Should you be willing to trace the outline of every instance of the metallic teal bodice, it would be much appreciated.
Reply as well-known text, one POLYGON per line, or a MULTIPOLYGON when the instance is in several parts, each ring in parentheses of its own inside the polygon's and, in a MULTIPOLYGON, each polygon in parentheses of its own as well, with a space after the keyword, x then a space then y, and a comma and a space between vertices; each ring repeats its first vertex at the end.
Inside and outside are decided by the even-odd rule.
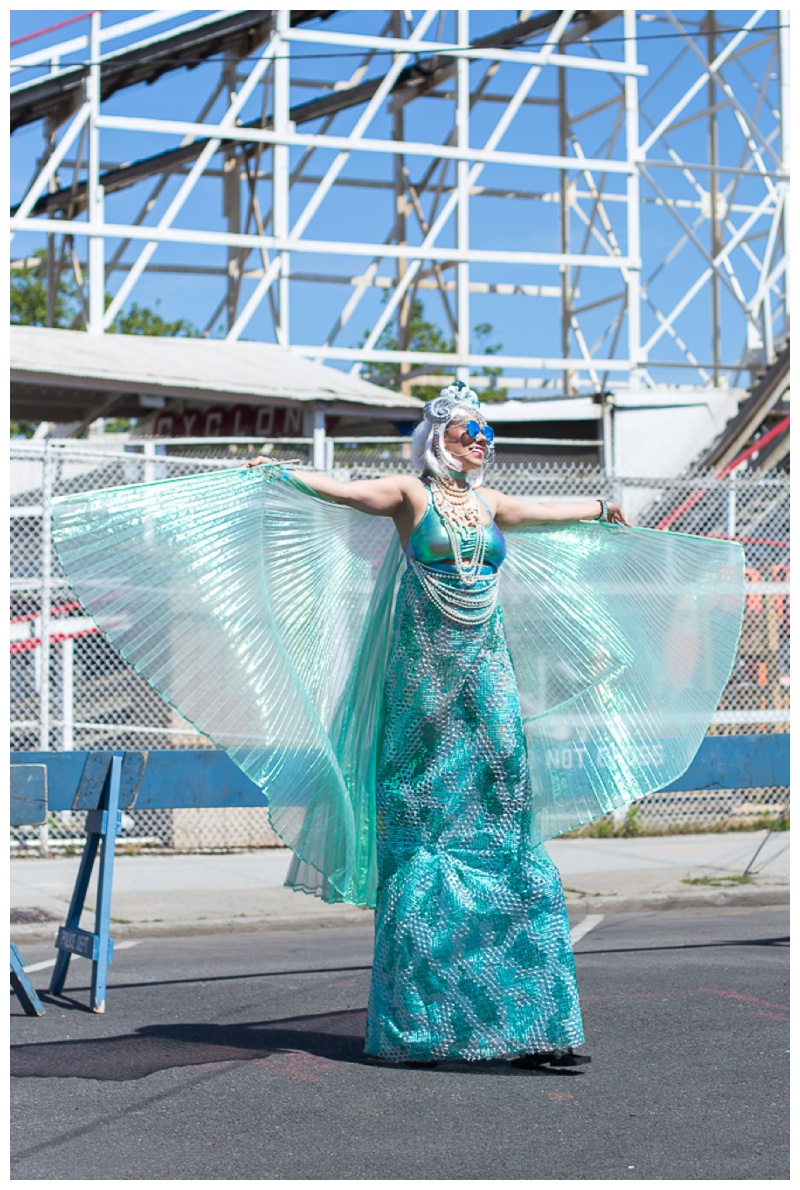
MULTIPOLYGON (((428 488, 428 506, 422 519, 413 530, 405 551, 407 557, 412 557, 425 565, 452 567, 454 562, 452 548, 444 525, 434 505, 428 488)), ((506 557, 506 545, 504 537, 492 518, 485 530, 487 536, 485 556, 485 566, 487 573, 498 569, 506 557)), ((471 533, 463 538, 463 555, 468 559, 474 550, 475 534, 471 533)), ((486 508, 491 513, 480 494, 476 493, 486 508)))

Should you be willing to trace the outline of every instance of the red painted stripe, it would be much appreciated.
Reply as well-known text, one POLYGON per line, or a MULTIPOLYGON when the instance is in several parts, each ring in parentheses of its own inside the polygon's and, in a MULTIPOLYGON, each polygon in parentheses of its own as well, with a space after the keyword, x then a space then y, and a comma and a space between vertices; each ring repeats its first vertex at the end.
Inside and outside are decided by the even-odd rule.
POLYGON ((98 629, 95 627, 83 629, 72 633, 60 633, 51 635, 51 643, 58 643, 68 639, 75 639, 97 633, 98 629))
POLYGON ((777 1009, 783 1012, 789 1012, 789 1005, 780 1004, 747 995, 717 988, 699 988, 694 990, 698 992, 721 996, 732 999, 738 1000, 749 1004, 772 1009, 777 1009))
POLYGON ((13 46, 44 35, 86 19, 95 13, 104 10, 91 10, 53 25, 41 29, 13 40, 9 44, 13 46))
POLYGON ((700 500, 703 496, 707 494, 708 489, 704 489, 697 491, 682 501, 675 510, 656 525, 656 529, 661 530, 667 528, 682 516, 682 514, 700 500))
MULTIPOLYGON (((60 614, 67 611, 80 609, 82 605, 77 602, 66 604, 51 608, 51 615, 60 614)), ((36 619, 41 616, 41 611, 37 611, 20 616, 10 618, 10 623, 17 623, 28 622, 36 619)))
POLYGON ((747 536, 736 536, 731 538, 724 535, 712 534, 707 535, 715 539, 736 541, 743 543, 760 544, 777 547, 783 547, 788 548, 791 542, 787 541, 747 536))
MULTIPOLYGON (((97 633, 98 629, 93 627, 72 632, 52 633, 50 639, 52 643, 59 643, 69 639, 75 639, 97 633)), ((33 637, 25 640, 10 642, 10 654, 15 654, 30 650, 39 647, 41 643, 41 637, 33 637)))
MULTIPOLYGON (((744 450, 716 474, 715 478, 724 478, 740 464, 752 455, 767 445, 791 423, 788 415, 763 436, 744 450)), ((687 498, 655 527, 659 530, 667 528, 707 493, 708 489, 700 489, 687 498)))
POLYGON ((787 415, 771 430, 744 450, 733 460, 717 473, 717 478, 723 478, 738 465, 765 446, 789 426, 791 417, 787 415))

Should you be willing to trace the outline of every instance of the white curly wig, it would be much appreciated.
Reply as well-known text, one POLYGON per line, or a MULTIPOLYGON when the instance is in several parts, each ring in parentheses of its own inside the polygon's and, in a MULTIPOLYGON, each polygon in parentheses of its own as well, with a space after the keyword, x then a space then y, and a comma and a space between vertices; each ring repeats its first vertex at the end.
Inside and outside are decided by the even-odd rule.
MULTIPOLYGON (((477 394, 461 381, 457 381, 441 391, 440 396, 425 405, 423 418, 413 433, 411 449, 411 462, 422 475, 429 474, 445 479, 449 472, 460 470, 457 461, 446 449, 444 443, 444 433, 450 422, 473 418, 482 425, 486 425, 486 419, 480 408, 477 394)), ((473 489, 482 485, 487 467, 491 465, 494 457, 494 446, 489 443, 483 466, 465 473, 465 482, 473 489)))

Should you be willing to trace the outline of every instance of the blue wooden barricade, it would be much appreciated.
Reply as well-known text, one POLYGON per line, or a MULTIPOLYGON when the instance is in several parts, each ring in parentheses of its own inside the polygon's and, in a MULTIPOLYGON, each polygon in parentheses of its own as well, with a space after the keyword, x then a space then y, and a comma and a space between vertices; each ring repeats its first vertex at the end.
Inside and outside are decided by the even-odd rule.
MULTIPOLYGON (((61 993, 72 953, 93 961, 91 1008, 99 1013, 105 1009, 107 967, 113 956, 113 940, 109 937, 114 848, 122 810, 176 808, 263 807, 266 813, 265 796, 221 750, 203 749, 113 753, 109 752, 12 753, 13 763, 46 766, 49 809, 54 810, 87 810, 87 840, 65 926, 59 930, 56 945, 60 952, 49 990, 54 994, 61 993), (80 918, 98 849, 100 861, 94 933, 80 929, 80 918)), ((666 788, 668 792, 789 786, 789 738, 786 734, 707 737, 685 774, 666 788)), ((307 758, 298 752, 294 763, 307 766, 307 758)))
POLYGON ((695 790, 702 791, 778 787, 789 786, 789 763, 790 753, 788 733, 768 734, 707 736, 687 771, 677 780, 665 788, 665 792, 695 790))
MULTIPOLYGON (((10 826, 39 825, 45 822, 47 814, 47 768, 45 764, 24 763, 12 766, 10 777, 10 826)), ((24 968, 22 957, 17 947, 12 943, 10 947, 10 972, 11 984, 27 1015, 41 1016, 45 1011, 24 968)))
MULTIPOLYGON (((90 961, 92 965, 90 1005, 93 1012, 105 1012, 108 964, 113 960, 113 940, 110 935, 114 850, 123 810, 167 808, 262 807, 266 813, 266 801, 262 793, 223 752, 209 749, 168 750, 112 752, 12 753, 12 765, 36 766, 47 775, 50 811, 86 811, 86 840, 66 920, 56 935, 57 960, 48 991, 58 996, 63 990, 72 954, 90 961), (80 923, 93 871, 99 855, 94 931, 82 930, 80 923)), ((16 966, 12 947, 12 976, 22 969, 21 958, 16 966)), ((25 823, 44 821, 44 812, 39 819, 24 818, 25 823)), ((304 765, 307 761, 299 753, 294 762, 304 765)))
POLYGON ((93 1012, 105 1012, 107 969, 113 957, 113 941, 110 936, 110 915, 115 841, 121 825, 121 814, 119 806, 123 766, 134 776, 141 771, 140 754, 110 755, 106 753, 89 753, 87 757, 75 800, 94 800, 94 793, 99 788, 97 803, 88 810, 85 828, 87 837, 65 925, 58 930, 55 947, 59 951, 49 989, 51 994, 58 995, 62 992, 72 953, 92 961, 90 1004, 93 1012), (99 850, 101 855, 98 873, 94 933, 81 929, 80 923, 93 867, 99 850))

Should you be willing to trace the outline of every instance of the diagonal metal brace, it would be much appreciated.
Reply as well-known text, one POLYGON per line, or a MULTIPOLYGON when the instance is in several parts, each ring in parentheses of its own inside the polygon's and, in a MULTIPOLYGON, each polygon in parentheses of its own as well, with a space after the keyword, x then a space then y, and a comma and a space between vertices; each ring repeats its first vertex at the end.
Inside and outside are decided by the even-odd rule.
POLYGON ((90 1005, 93 1012, 101 1013, 105 1011, 107 968, 113 957, 113 941, 110 936, 110 913, 115 842, 121 825, 119 805, 123 762, 123 756, 99 753, 90 756, 87 766, 99 770, 90 774, 85 773, 80 786, 105 771, 102 790, 96 809, 88 814, 86 828, 87 838, 65 924, 58 932, 55 946, 59 952, 49 988, 51 994, 60 995, 64 987, 71 955, 76 954, 92 961, 90 1005), (95 861, 100 850, 95 918, 95 929, 93 933, 80 929, 80 921, 95 861))

